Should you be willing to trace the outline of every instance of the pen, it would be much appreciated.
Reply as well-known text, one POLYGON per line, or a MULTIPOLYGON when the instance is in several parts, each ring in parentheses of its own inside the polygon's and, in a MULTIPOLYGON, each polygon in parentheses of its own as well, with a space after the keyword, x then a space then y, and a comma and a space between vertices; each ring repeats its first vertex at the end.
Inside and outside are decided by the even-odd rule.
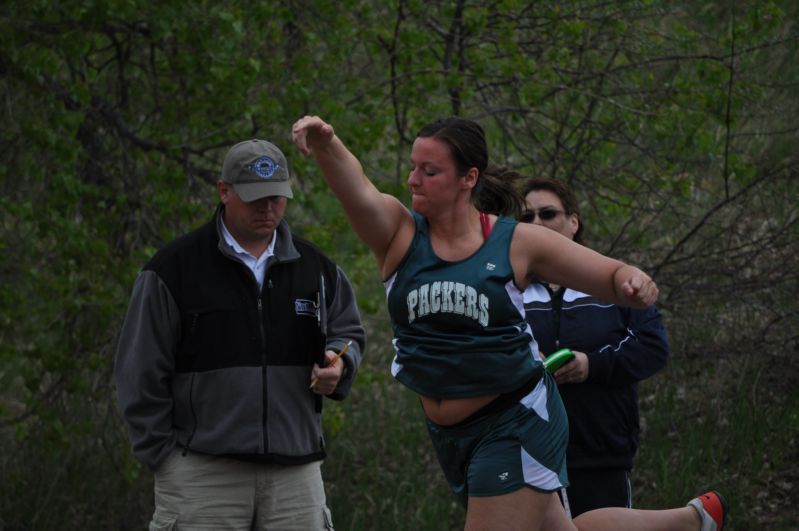
MULTIPOLYGON (((348 349, 352 345, 352 340, 349 340, 345 346, 325 365, 325 369, 329 367, 336 363, 336 362, 348 349)), ((317 377, 314 377, 311 382, 310 387, 312 389, 319 379, 317 377)))

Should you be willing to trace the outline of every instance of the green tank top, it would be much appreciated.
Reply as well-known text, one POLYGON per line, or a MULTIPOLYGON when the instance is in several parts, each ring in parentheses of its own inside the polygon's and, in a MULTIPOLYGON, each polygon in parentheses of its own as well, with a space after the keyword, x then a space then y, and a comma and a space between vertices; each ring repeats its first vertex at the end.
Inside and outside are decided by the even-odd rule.
POLYGON ((432 398, 447 399, 506 393, 517 389, 532 378, 540 362, 532 332, 524 317, 522 293, 515 284, 510 261, 510 243, 517 221, 501 216, 486 241, 472 256, 457 262, 443 261, 435 255, 430 241, 427 219, 413 211, 416 227, 414 239, 396 272, 385 282, 388 310, 393 324, 395 356, 392 366, 392 374, 399 382, 420 394, 432 398))

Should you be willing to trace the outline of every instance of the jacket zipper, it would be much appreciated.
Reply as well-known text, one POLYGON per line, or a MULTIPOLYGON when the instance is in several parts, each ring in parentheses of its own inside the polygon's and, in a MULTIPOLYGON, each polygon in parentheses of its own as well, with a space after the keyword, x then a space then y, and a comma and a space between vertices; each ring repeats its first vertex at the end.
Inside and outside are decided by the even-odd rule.
POLYGON ((565 290, 564 288, 559 288, 554 292, 547 284, 546 289, 549 291, 552 303, 553 323, 555 343, 555 350, 560 349, 560 331, 561 313, 563 301, 563 297, 565 290))

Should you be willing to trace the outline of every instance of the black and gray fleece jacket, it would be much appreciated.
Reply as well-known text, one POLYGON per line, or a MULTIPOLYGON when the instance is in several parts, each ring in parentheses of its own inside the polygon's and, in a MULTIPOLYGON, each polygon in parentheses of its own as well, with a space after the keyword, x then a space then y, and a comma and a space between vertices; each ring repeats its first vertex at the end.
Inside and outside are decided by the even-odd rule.
POLYGON ((353 290, 344 272, 314 245, 292 234, 285 220, 278 225, 275 255, 269 259, 261 290, 249 268, 237 259, 221 235, 221 206, 211 222, 165 246, 147 263, 137 277, 119 340, 115 369, 119 405, 127 423, 135 456, 154 471, 176 446, 203 453, 285 464, 299 464, 324 459, 325 453, 321 421, 322 398, 309 389, 312 365, 323 362, 325 349, 339 351, 350 339, 353 343, 344 356, 345 369, 337 389, 328 397, 341 400, 350 392, 365 345, 365 334, 353 290))

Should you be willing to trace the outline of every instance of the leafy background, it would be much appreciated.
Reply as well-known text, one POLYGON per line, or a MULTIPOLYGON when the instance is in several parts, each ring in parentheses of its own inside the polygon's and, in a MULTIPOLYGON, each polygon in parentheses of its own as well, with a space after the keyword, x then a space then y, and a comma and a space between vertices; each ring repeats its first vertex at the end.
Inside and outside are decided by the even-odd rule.
POLYGON ((707 488, 720 489, 732 503, 730 529, 792 529, 799 528, 798 373, 799 129, 798 5, 792 1, 523 1, 311 0, 148 2, 137 0, 5 2, 0 10, 0 210, 0 476, 0 529, 141 529, 152 511, 152 476, 133 460, 115 403, 111 372, 119 327, 136 271, 160 245, 207 220, 216 202, 214 186, 226 147, 249 136, 270 139, 286 152, 298 182, 288 216, 293 229, 322 245, 345 269, 355 285, 371 338, 364 368, 348 402, 328 405, 325 419, 330 456, 323 468, 333 515, 339 529, 458 529, 464 514, 447 491, 428 446, 417 402, 387 375, 391 355, 382 288, 367 250, 354 236, 315 168, 289 144, 290 125, 303 114, 319 114, 332 123, 381 189, 407 199, 404 186, 410 144, 421 125, 437 117, 457 114, 478 120, 488 132, 492 158, 528 175, 545 175, 566 180, 578 191, 590 247, 644 267, 657 279, 672 349, 669 368, 641 385, 642 445, 633 475, 636 506, 656 508, 680 505, 707 488))

